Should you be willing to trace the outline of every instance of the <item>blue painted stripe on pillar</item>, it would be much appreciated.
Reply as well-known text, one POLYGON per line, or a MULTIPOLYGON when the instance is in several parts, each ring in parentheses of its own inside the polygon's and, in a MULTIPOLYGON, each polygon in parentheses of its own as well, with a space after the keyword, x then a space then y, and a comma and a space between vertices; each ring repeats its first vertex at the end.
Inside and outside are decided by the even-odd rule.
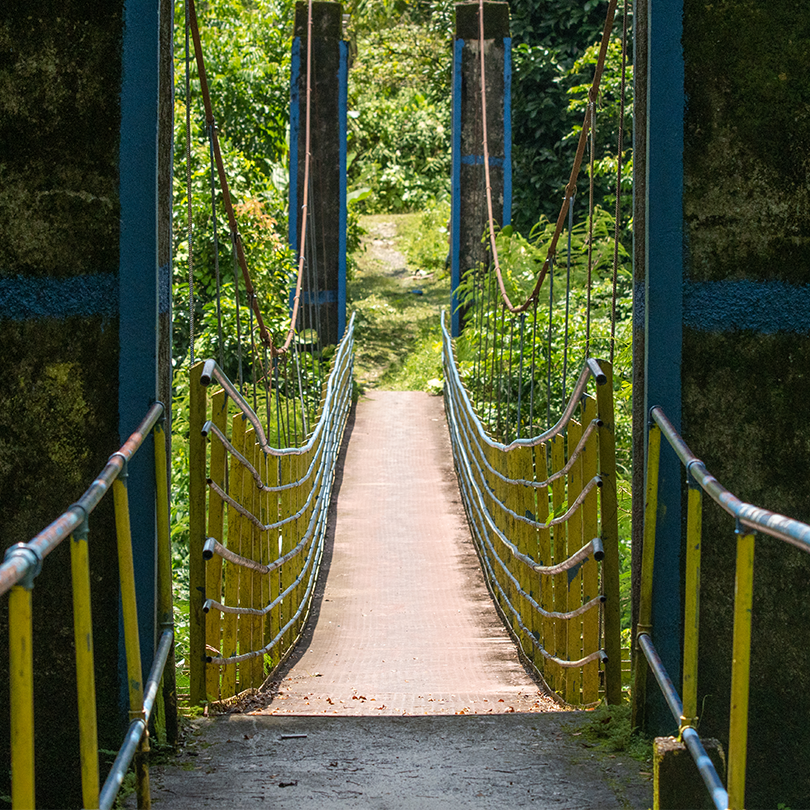
POLYGON ((502 226, 511 225, 512 193, 512 160, 511 156, 512 148, 511 97, 512 73, 512 65, 511 52, 512 38, 507 36, 504 40, 504 149, 503 204, 502 226))
POLYGON ((339 290, 320 290, 316 294, 306 290, 302 290, 301 295, 301 305, 307 305, 311 304, 320 305, 331 303, 336 303, 340 301, 340 294, 339 290))
POLYGON ((117 317, 119 312, 119 279, 115 273, 81 275, 63 278, 14 276, 0 278, 0 320, 64 319, 71 317, 117 317))
MULTIPOLYGON (((646 364, 646 408, 661 405, 675 426, 680 431, 681 409, 681 363, 683 316, 683 177, 684 67, 681 41, 683 0, 657 0, 650 11, 648 39, 648 128, 646 266, 645 294, 646 364)), ((679 691, 681 679, 682 640, 681 597, 681 488, 684 475, 679 462, 666 443, 662 441, 654 579, 653 616, 654 638, 663 662, 679 691)), ((648 695, 652 733, 670 733, 672 718, 657 689, 651 689, 648 695)))
POLYGON ((339 43, 340 53, 340 61, 338 82, 339 94, 339 108, 338 112, 339 132, 339 256, 338 281, 338 334, 341 338, 345 332, 346 322, 347 223, 347 111, 348 59, 348 42, 343 41, 339 43))
MULTIPOLYGON (((120 225, 119 248, 120 313, 119 396, 119 432, 122 443, 139 424, 157 395, 157 327, 158 317, 157 180, 159 0, 125 0, 122 58, 121 114, 119 163, 120 225)), ((151 667, 156 636, 156 542, 154 501, 155 493, 153 443, 146 441, 130 464, 128 481, 142 664, 146 673, 151 667)), ((119 665, 124 702, 126 706, 126 672, 122 633, 119 645, 119 665)))
POLYGON ((460 209, 461 123, 461 62, 464 43, 464 39, 456 39, 454 45, 452 83, 452 154, 451 177, 451 335, 457 337, 460 333, 460 316, 456 291, 460 283, 460 209))
POLYGON ((757 282, 750 280, 734 280, 714 282, 686 282, 683 289, 684 305, 683 321, 685 326, 699 331, 724 332, 739 330, 748 330, 765 334, 784 333, 805 334, 810 332, 810 285, 797 286, 778 281, 757 282))
MULTIPOLYGON (((461 157, 461 165, 484 165, 484 155, 467 155, 461 157)), ((489 164, 491 168, 503 168, 505 164, 504 158, 491 156, 489 158, 489 164)))

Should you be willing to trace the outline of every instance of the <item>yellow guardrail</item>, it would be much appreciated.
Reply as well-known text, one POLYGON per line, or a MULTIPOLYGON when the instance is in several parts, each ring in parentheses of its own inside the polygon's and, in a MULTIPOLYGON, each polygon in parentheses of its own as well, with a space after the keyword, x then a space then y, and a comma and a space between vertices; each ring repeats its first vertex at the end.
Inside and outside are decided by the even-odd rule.
POLYGON ((319 569, 336 461, 351 402, 352 388, 354 315, 334 357, 321 405, 321 414, 306 445, 296 448, 273 448, 268 443, 260 419, 212 359, 191 369, 190 448, 190 699, 192 704, 223 701, 262 685, 268 671, 274 669, 293 648, 303 628, 319 569), (215 380, 221 387, 209 397, 208 386, 215 380))
POLYGON ((717 810, 742 810, 744 806, 747 748, 752 609, 753 603, 754 535, 758 532, 781 540, 810 553, 810 525, 743 502, 720 484, 688 447, 660 407, 653 407, 650 412, 647 458, 647 474, 641 588, 636 642, 638 651, 633 694, 634 717, 645 703, 648 666, 654 676, 679 727, 680 736, 693 757, 717 810), (734 518, 737 544, 734 602, 727 791, 704 750, 696 729, 698 718, 697 695, 701 541, 703 492, 734 518), (652 608, 660 448, 662 436, 670 444, 686 470, 688 490, 684 602, 683 701, 678 695, 653 645, 652 608))
POLYGON ((541 435, 504 445, 489 439, 461 381, 443 312, 442 319, 446 411, 463 500, 489 585, 506 621, 523 650, 549 686, 571 705, 596 703, 603 688, 608 703, 616 704, 622 701, 617 508, 612 381, 610 364, 591 360, 586 364, 559 423, 541 435), (590 378, 596 381, 596 399, 585 392, 590 378), (599 666, 604 671, 604 684, 600 685, 599 666))
MULTIPOLYGON (((70 537, 82 793, 84 808, 107 810, 112 807, 129 765, 135 760, 139 808, 150 807, 148 764, 148 727, 167 660, 172 656, 174 635, 172 614, 167 451, 163 423, 164 405, 156 402, 128 441, 111 456, 107 464, 80 499, 28 543, 20 543, 8 549, 0 569, 0 596, 9 593, 9 656, 11 715, 11 794, 13 810, 29 810, 35 807, 32 590, 45 558, 66 539, 70 537), (130 726, 111 770, 100 790, 89 561, 89 517, 111 487, 113 492, 130 708, 130 726), (156 488, 156 513, 159 623, 163 630, 146 685, 143 680, 137 618, 134 566, 127 485, 127 466, 151 431, 154 437, 156 488)), ((172 663, 166 674, 173 684, 174 668, 172 663)), ((117 628, 118 614, 111 618, 117 628)))

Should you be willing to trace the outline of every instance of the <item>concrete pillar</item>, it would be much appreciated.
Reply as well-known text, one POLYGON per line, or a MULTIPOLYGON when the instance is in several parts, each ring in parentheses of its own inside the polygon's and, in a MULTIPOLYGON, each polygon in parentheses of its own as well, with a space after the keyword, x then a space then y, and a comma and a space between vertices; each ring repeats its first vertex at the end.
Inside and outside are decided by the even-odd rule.
MULTIPOLYGON (((313 7, 312 87, 311 102, 311 155, 306 257, 315 270, 305 272, 301 306, 300 327, 318 329, 321 345, 337 344, 345 329, 346 293, 346 133, 348 60, 348 44, 342 40, 342 4, 333 2, 314 2, 313 7)), ((304 176, 306 106, 307 32, 308 10, 306 2, 296 2, 291 71, 290 194, 289 238, 292 249, 299 254, 304 176)))
MULTIPOLYGON (((105 4, 70 4, 46 0, 36 6, 6 2, 0 10, 0 41, 7 56, 0 66, 0 297, 0 356, 4 357, 0 393, 0 523, 3 527, 2 548, 28 540, 76 500, 136 425, 156 397, 158 294, 158 124, 159 0, 114 0, 105 4)), ((37 805, 43 807, 80 806, 69 547, 67 542, 48 557, 34 587, 35 718, 37 742, 37 805)), ((100 747, 117 748, 126 715, 121 713, 126 674, 120 667, 118 578, 112 499, 103 502, 89 520, 100 747)), ((150 666, 154 633, 154 498, 151 448, 130 469, 129 490, 132 507, 144 667, 150 666)), ((0 644, 0 757, 8 762, 8 690, 6 644, 0 644)), ((7 638, 7 599, 0 599, 0 636, 7 638)), ((171 44, 171 4, 166 5, 164 42, 171 44)), ((0 794, 7 793, 8 769, 0 769, 0 794)), ((168 234, 170 202, 161 209, 168 234)), ((168 263, 168 245, 164 238, 163 263, 168 263)), ((164 194, 172 187, 164 176, 164 194)))
MULTIPOLYGON (((691 0, 656 0, 646 24, 648 116, 646 214, 646 406, 661 405, 711 472, 742 499, 810 523, 810 424, 805 417, 810 394, 810 200, 806 181, 810 118, 800 112, 806 100, 806 32, 810 23, 810 8, 784 0, 761 4, 707 4, 691 0)), ((776 540, 757 538, 746 806, 802 806, 810 795, 810 746, 805 727, 810 711, 810 603, 803 597, 810 577, 809 556, 776 540)), ((702 734, 717 737, 727 750, 735 554, 734 522, 714 504, 704 505, 699 690, 702 734)), ((680 682, 680 571, 685 473, 667 452, 660 496, 653 633, 674 681, 680 682)))
MULTIPOLYGON (((487 262, 488 248, 481 240, 488 223, 482 125, 479 2, 456 3, 456 23, 453 63, 452 186, 451 239, 452 335, 459 335, 463 324, 463 313, 459 311, 455 292, 468 269, 487 262)), ((493 213, 497 226, 511 223, 511 45, 508 2, 485 2, 484 7, 485 82, 487 102, 487 129, 493 213)))

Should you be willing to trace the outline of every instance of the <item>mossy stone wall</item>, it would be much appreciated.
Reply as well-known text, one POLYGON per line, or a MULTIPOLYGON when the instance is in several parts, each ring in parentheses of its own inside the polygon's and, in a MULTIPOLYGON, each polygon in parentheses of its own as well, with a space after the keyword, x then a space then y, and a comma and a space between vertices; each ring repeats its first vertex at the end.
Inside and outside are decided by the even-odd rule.
MULTIPOLYGON (((120 121, 122 0, 39 0, 34 4, 13 1, 0 5, 0 355, 3 369, 0 391, 0 550, 31 538, 80 496, 118 445, 118 278, 119 256, 118 147, 120 121)), ((38 807, 81 807, 78 779, 77 730, 69 550, 67 543, 48 558, 33 590, 38 807)), ((117 747, 119 724, 118 697, 118 631, 108 618, 118 614, 117 563, 111 505, 103 504, 91 519, 90 532, 97 688, 99 693, 100 747, 117 747)), ((0 645, 0 795, 8 793, 8 662, 6 641, 0 645)), ((7 639, 7 602, 0 598, 0 638, 7 639)))
MULTIPOLYGON (((684 139, 684 317, 682 359, 682 432, 687 442, 717 478, 742 499, 810 523, 810 311, 810 111, 810 5, 792 0, 752 0, 716 3, 684 0, 683 37, 686 102, 684 139)), ((810 707, 810 556, 774 539, 756 539, 747 807, 806 806, 810 791, 810 742, 805 730, 810 707)), ((701 732, 727 743, 736 542, 734 521, 712 504, 704 508, 699 680, 701 732)))

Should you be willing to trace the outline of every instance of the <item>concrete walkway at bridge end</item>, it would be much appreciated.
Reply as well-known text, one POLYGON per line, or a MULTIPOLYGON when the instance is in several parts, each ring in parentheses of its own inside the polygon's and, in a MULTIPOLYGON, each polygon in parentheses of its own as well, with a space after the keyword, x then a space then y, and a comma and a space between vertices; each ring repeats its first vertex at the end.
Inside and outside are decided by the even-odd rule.
POLYGON ((296 651, 263 691, 224 716, 197 719, 177 763, 154 770, 153 795, 156 805, 171 808, 239 807, 314 808, 338 806, 354 808, 648 808, 652 802, 652 787, 642 763, 590 746, 577 730, 588 718, 588 712, 563 711, 535 682, 523 666, 487 592, 458 492, 441 399, 420 392, 370 391, 351 414, 333 501, 327 546, 309 624, 296 651))

